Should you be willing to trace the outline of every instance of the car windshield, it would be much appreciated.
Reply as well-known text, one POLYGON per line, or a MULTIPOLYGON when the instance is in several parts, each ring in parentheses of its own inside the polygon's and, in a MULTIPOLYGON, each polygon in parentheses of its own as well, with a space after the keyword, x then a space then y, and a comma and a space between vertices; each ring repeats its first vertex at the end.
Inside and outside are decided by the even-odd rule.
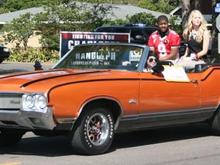
POLYGON ((109 44, 109 45, 96 44, 98 45, 79 45, 77 46, 69 53, 54 67, 55 69, 60 68, 64 68, 85 69, 114 69, 133 70, 137 70, 142 54, 143 56, 144 48, 140 46, 124 45, 117 44, 113 45, 109 44))

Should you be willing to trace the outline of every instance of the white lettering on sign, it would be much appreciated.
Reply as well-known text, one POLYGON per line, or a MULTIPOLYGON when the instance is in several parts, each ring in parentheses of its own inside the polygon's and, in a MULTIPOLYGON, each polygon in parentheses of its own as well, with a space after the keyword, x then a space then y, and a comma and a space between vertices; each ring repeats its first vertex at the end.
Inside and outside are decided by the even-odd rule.
POLYGON ((72 39, 79 39, 94 40, 115 40, 115 35, 107 34, 101 34, 97 35, 96 33, 96 35, 92 34, 72 34, 72 39))
POLYGON ((75 57, 77 61, 78 60, 108 60, 106 61, 110 60, 114 61, 116 60, 116 56, 115 52, 110 52, 112 53, 108 52, 107 54, 103 54, 99 52, 89 52, 85 53, 76 53, 75 57))
POLYGON ((79 45, 80 43, 80 41, 79 40, 75 40, 74 43, 74 45, 79 45))
POLYGON ((72 43, 75 43, 71 40, 69 40, 68 43, 68 48, 69 50, 73 48, 74 44, 72 43))

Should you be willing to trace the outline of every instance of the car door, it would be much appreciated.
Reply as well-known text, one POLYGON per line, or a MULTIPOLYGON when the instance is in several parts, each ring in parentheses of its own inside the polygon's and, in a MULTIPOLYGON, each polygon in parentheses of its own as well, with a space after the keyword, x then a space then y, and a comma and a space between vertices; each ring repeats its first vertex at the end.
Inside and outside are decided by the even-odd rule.
POLYGON ((174 112, 172 113, 185 112, 191 112, 199 110, 201 98, 200 97, 200 86, 198 80, 197 82, 198 77, 190 77, 191 81, 189 82, 171 82, 165 81, 165 80, 162 75, 155 75, 151 73, 143 73, 145 72, 141 73, 140 90, 139 102, 140 104, 140 113, 142 114, 157 113, 169 113, 174 112))

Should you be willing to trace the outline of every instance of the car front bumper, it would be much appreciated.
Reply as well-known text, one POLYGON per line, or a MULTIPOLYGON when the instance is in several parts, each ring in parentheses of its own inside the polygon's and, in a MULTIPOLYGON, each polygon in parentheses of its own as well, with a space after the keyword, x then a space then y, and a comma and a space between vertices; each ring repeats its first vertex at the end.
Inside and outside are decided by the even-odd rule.
POLYGON ((43 129, 50 130, 54 129, 56 125, 53 118, 52 112, 49 108, 48 111, 45 113, 35 112, 31 111, 13 110, 1 109, 0 112, 0 128, 5 128, 24 129, 32 130, 39 129, 43 129))

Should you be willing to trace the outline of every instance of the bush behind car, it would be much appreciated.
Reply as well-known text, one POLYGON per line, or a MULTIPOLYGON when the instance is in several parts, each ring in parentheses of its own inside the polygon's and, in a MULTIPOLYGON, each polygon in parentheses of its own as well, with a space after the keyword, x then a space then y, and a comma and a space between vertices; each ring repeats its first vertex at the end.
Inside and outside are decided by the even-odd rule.
POLYGON ((50 51, 46 49, 41 49, 31 48, 26 49, 28 50, 18 49, 14 49, 11 51, 11 55, 8 60, 14 62, 34 62, 36 60, 40 60, 38 61, 45 62, 49 61, 53 62, 58 60, 59 58, 58 52, 56 51, 50 51))

